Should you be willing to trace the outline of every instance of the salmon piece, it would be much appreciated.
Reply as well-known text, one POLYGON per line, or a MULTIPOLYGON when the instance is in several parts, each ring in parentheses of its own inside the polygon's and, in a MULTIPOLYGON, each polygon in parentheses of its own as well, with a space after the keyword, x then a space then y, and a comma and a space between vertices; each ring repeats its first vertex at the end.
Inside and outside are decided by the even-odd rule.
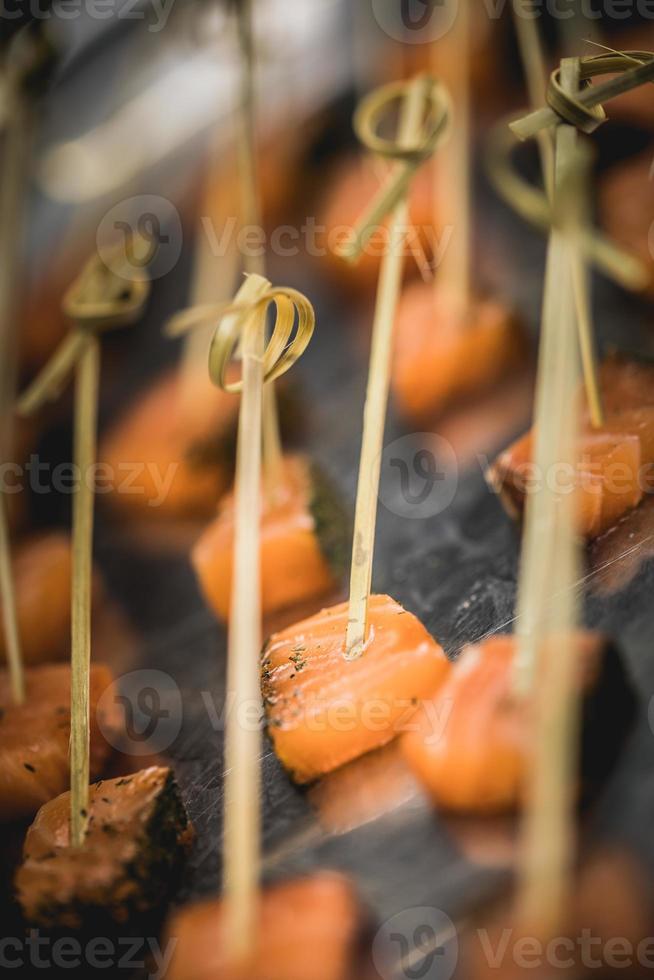
MULTIPOLYGON (((24 663, 30 665, 59 660, 69 656, 70 648, 70 593, 72 569, 71 543, 68 535, 57 530, 33 536, 23 541, 14 549, 13 562, 18 623, 24 663)), ((6 654, 2 616, 0 612, 0 660, 5 662, 6 654)), ((94 572, 94 601, 99 602, 102 592, 100 576, 94 572)))
POLYGON ((432 283, 416 283, 407 287, 401 299, 396 319, 394 356, 391 381, 393 394, 400 412, 407 418, 418 421, 441 412, 455 401, 483 392, 524 359, 525 341, 517 321, 503 305, 493 300, 478 300, 463 320, 444 289, 436 291, 432 283))
MULTIPOLYGON (((334 589, 344 569, 350 543, 348 521, 332 488, 316 466, 303 457, 295 456, 284 459, 284 485, 277 489, 274 497, 264 494, 262 504, 260 559, 262 611, 266 615, 327 593, 334 589)), ((192 561, 208 603, 220 619, 227 621, 230 613, 235 502, 231 492, 221 501, 218 515, 199 539, 192 553, 192 561)))
POLYGON ((297 783, 307 783, 390 741, 400 732, 416 709, 419 701, 434 694, 450 670, 449 663, 442 650, 415 616, 407 612, 388 595, 372 595, 369 604, 369 639, 365 652, 355 661, 343 660, 348 612, 347 602, 331 607, 272 636, 264 650, 262 660, 262 690, 269 733, 278 757, 297 783))
POLYGON ((637 953, 641 942, 648 951, 651 947, 652 896, 646 872, 636 856, 617 848, 598 850, 585 859, 572 883, 572 893, 565 917, 555 936, 540 923, 527 922, 515 905, 494 911, 489 922, 476 921, 474 929, 466 929, 460 949, 459 965, 453 980, 551 980, 552 975, 579 980, 583 977, 649 976, 648 958, 638 958, 637 953), (633 950, 633 967, 624 955, 625 944, 633 950))
POLYGON ((338 874, 322 871, 311 876, 290 880, 266 889, 260 899, 259 926, 255 950, 246 962, 235 965, 228 962, 224 949, 224 931, 226 926, 223 903, 219 900, 206 901, 187 907, 173 917, 168 926, 165 939, 175 944, 174 953, 164 980, 310 980, 351 980, 360 975, 356 965, 360 954, 359 942, 362 931, 361 908, 350 881, 338 874))
MULTIPOLYGON (((362 255, 355 265, 346 262, 337 254, 338 246, 348 241, 357 222, 382 185, 387 170, 367 158, 351 157, 342 161, 335 169, 323 202, 318 224, 324 237, 320 244, 323 265, 331 279, 347 290, 365 295, 375 292, 382 256, 388 248, 389 218, 373 233, 362 255)), ((412 181, 410 203, 410 222, 412 227, 407 245, 404 272, 408 279, 420 274, 422 262, 425 266, 431 260, 435 236, 441 231, 434 228, 434 164, 426 164, 419 169, 412 181)))
POLYGON ((113 506, 123 514, 160 520, 211 517, 216 500, 228 487, 233 473, 233 457, 239 402, 238 398, 214 386, 205 370, 198 370, 197 376, 189 383, 193 396, 189 397, 180 380, 180 372, 172 371, 157 380, 129 409, 107 433, 100 445, 100 459, 112 468, 112 492, 109 498, 113 506))
MULTIPOLYGON (((530 736, 532 720, 529 699, 515 699, 512 688, 515 642, 514 636, 494 636, 482 644, 466 647, 434 701, 437 712, 422 709, 413 730, 402 736, 402 748, 409 765, 438 807, 460 813, 493 814, 515 810, 521 803, 525 776, 530 763, 530 736), (434 716, 442 722, 436 731, 433 721, 434 716)), ((613 767, 633 722, 636 710, 636 699, 619 656, 612 646, 606 646, 599 634, 578 635, 578 679, 582 700, 581 770, 580 799, 585 804, 605 780, 613 767), (610 730, 606 724, 606 717, 611 717, 610 730)))
POLYGON ((172 771, 165 767, 151 767, 129 776, 98 782, 90 787, 88 831, 82 847, 74 848, 70 845, 70 793, 66 792, 42 806, 26 835, 22 864, 15 877, 16 894, 25 918, 29 923, 48 928, 81 929, 88 925, 97 927, 100 916, 117 923, 129 923, 133 917, 163 905, 178 881, 193 834, 172 771))
MULTIPOLYGON (((573 478, 575 487, 578 533, 584 537, 594 538, 616 524, 621 517, 640 503, 643 493, 641 485, 641 442, 636 434, 603 432, 596 434, 588 434, 582 439, 578 466, 573 478)), ((524 509, 525 495, 541 482, 531 463, 533 440, 532 434, 528 433, 498 457, 489 474, 490 481, 500 494, 508 511, 514 516, 519 516, 524 509)))
MULTIPOLYGON (((579 445, 579 459, 574 481, 577 504, 579 533, 588 538, 596 537, 615 525, 621 517, 638 505, 654 480, 654 366, 613 357, 602 364, 599 379, 604 402, 605 422, 601 429, 591 429, 586 410, 581 421, 583 429, 579 445)), ((522 437, 499 456, 489 471, 489 480, 502 497, 508 511, 515 517, 523 512, 525 496, 539 477, 532 466, 533 436, 531 432, 522 437)))
MULTIPOLYGON (((0 671, 0 819, 4 821, 16 820, 32 816, 40 806, 64 791, 69 782, 70 668, 66 663, 29 668, 25 673, 26 699, 22 705, 16 705, 12 700, 7 670, 0 671)), ((104 735, 116 725, 116 718, 98 710, 98 703, 103 694, 113 683, 112 673, 104 664, 92 664, 90 675, 90 767, 94 776, 99 775, 112 750, 104 735)))
MULTIPOLYGON (((650 273, 647 293, 654 294, 654 254, 651 247, 651 223, 654 212, 654 184, 650 174, 652 162, 651 153, 649 149, 635 158, 630 158, 612 168, 601 181, 599 191, 599 208, 602 222, 611 238, 640 258, 650 273)), ((641 90, 651 100, 648 85, 641 90)))

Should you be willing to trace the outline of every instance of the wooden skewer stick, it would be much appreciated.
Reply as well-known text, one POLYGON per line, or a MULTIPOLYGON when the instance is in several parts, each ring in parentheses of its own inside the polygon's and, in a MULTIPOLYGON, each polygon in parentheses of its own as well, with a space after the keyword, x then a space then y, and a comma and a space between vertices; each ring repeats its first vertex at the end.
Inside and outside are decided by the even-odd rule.
POLYGON ((72 370, 75 375, 74 437, 74 460, 78 483, 73 502, 72 531, 71 638, 70 834, 72 847, 83 846, 88 821, 90 729, 89 675, 90 671, 92 570, 94 491, 90 481, 96 459, 97 421, 100 369, 100 348, 97 331, 132 322, 140 313, 148 294, 148 284, 143 277, 129 283, 125 277, 126 269, 118 257, 110 270, 99 257, 94 255, 65 296, 63 308, 75 325, 32 384, 18 401, 18 412, 23 415, 33 414, 59 394, 72 370))
MULTIPOLYGON (((523 856, 519 884, 519 908, 523 922, 552 936, 561 925, 569 893, 574 844, 572 816, 578 741, 578 700, 574 689, 580 553, 575 527, 575 475, 577 458, 576 390, 579 368, 575 336, 575 264, 582 262, 581 229, 587 215, 583 203, 588 177, 588 158, 577 141, 575 128, 563 125, 557 130, 554 206, 564 225, 552 228, 548 253, 534 424, 535 440, 534 462, 541 486, 528 495, 519 584, 517 629, 516 695, 533 694, 535 750, 530 772, 523 835, 523 856), (551 481, 562 472, 569 485, 558 491, 551 481)), ((566 83, 574 83, 574 77, 566 67, 566 83)))
MULTIPOLYGON (((243 0, 238 5, 237 15, 239 43, 241 55, 241 101, 238 117, 238 154, 241 177, 240 182, 243 225, 258 228, 263 228, 257 161, 256 141, 255 43, 253 33, 252 0, 243 0)), ((283 478, 283 462, 278 410, 275 388, 271 382, 265 386, 263 397, 263 442, 265 483, 267 491, 272 493, 281 485, 283 478)), ((264 255, 255 250, 248 250, 244 256, 245 273, 265 276, 266 265, 264 255)))
MULTIPOLYGON (((546 68, 545 57, 537 24, 530 6, 529 0, 513 0, 513 16, 521 59, 526 81, 530 104, 534 108, 542 105, 546 102, 548 76, 546 68)), ((544 131, 538 134, 538 139, 544 185, 548 200, 552 201, 554 169, 554 149, 551 132, 544 131)))
POLYGON ((228 391, 241 391, 236 459, 234 569, 228 641, 227 695, 233 695, 233 706, 227 717, 224 826, 225 894, 229 923, 226 935, 232 960, 241 961, 250 951, 256 934, 260 861, 259 824, 260 775, 259 771, 260 727, 247 721, 255 707, 258 718, 261 714, 259 660, 261 645, 260 563, 260 536, 263 385, 286 371, 303 352, 312 334, 315 318, 308 300, 291 290, 273 290, 266 279, 254 273, 247 277, 237 294, 233 307, 223 318, 215 334, 209 353, 210 377, 228 391), (235 346, 241 340, 242 382, 236 385, 226 381, 226 369, 235 346), (270 343, 266 349, 266 311, 270 302, 276 302, 278 315, 270 343), (297 311, 297 335, 289 347, 288 343, 297 311))
MULTIPOLYGON (((377 294, 364 416, 363 434, 356 502, 350 584, 348 625, 344 655, 346 659, 354 659, 363 653, 367 634, 368 601, 370 593, 383 438, 388 397, 393 329, 403 270, 403 252, 408 216, 408 205, 406 198, 394 209, 391 222, 388 249, 382 259, 377 294)), ((411 85, 401 113, 398 136, 399 146, 412 147, 419 139, 425 104, 425 78, 419 76, 411 85)))
POLYGON ((90 703, 89 688, 91 637, 91 611, 94 493, 88 479, 96 459, 97 417, 100 359, 98 338, 92 335, 84 346, 76 368, 74 423, 74 459, 80 483, 73 499, 72 536, 73 567, 72 572, 71 637, 71 725, 70 748, 71 792, 71 845, 78 847, 83 844, 88 820, 90 731, 90 703))
MULTIPOLYGON (((259 768, 260 734, 253 726, 245 727, 240 719, 241 705, 259 705, 260 697, 258 663, 261 645, 260 574, 259 563, 262 411, 264 331, 251 320, 244 325, 241 348, 243 385, 239 415, 235 486, 235 532, 233 582, 229 629, 227 691, 235 695, 234 705, 227 719, 225 754, 225 795, 224 828, 225 893, 229 918, 228 939, 234 960, 242 959, 249 951, 256 932, 260 856, 259 852, 260 820, 259 812, 260 778, 259 768)), ((269 287, 269 282, 256 275, 250 275, 236 295, 236 302, 257 301, 269 287)))
MULTIPOLYGON (((7 72, 4 93, 7 105, 7 117, 5 127, 5 151, 2 165, 0 194, 0 462, 10 461, 14 443, 13 417, 17 374, 17 343, 16 332, 17 302, 16 287, 20 279, 20 263, 23 244, 23 216, 32 132, 32 111, 27 99, 20 97, 20 82, 7 72)), ((6 493, 2 491, 0 495, 0 588, 5 646, 12 697, 18 705, 25 701, 25 679, 17 617, 6 493)))
MULTIPOLYGON (((575 266, 573 286, 577 313, 577 329, 581 351, 584 380, 591 424, 596 428, 600 428, 604 420, 600 387, 598 378, 597 361, 591 311, 588 299, 588 285, 579 268, 575 266)), ((544 55, 535 19, 527 13, 526 0, 514 0, 514 18, 522 61, 532 106, 539 106, 545 101, 547 92, 547 74, 544 55), (517 5, 522 5, 525 9, 520 14, 517 5)), ((546 193, 551 205, 553 197, 554 148, 551 131, 546 129, 540 131, 537 136, 541 158, 541 165, 546 193)), ((579 90, 578 72, 575 93, 579 90)))
POLYGON ((457 308, 464 314, 469 309, 471 296, 471 179, 471 31, 470 0, 446 0, 446 6, 457 8, 452 15, 443 10, 443 16, 450 19, 453 25, 446 37, 432 45, 434 71, 442 77, 451 94, 455 124, 448 142, 442 150, 442 165, 435 177, 435 228, 444 222, 452 228, 452 234, 443 258, 436 282, 439 289, 443 282, 453 298, 457 308))
MULTIPOLYGON (((487 140, 486 151, 486 164, 488 175, 498 193, 523 219, 548 234, 555 220, 552 212, 550 199, 546 193, 523 176, 514 166, 513 159, 516 143, 506 118, 494 125, 487 140)), ((646 289, 650 281, 650 274, 646 263, 605 236, 596 228, 589 226, 583 230, 583 247, 588 259, 606 276, 628 291, 641 292, 646 289)))
MULTIPOLYGON (((241 61, 240 101, 236 118, 237 138, 237 164, 240 177, 241 226, 259 229, 263 227, 259 194, 256 147, 255 55, 252 24, 252 0, 244 0, 238 4, 236 22, 241 61)), ((167 326, 166 332, 172 337, 188 331, 183 357, 182 370, 187 382, 183 387, 185 404, 196 399, 195 379, 198 364, 206 357, 206 349, 215 318, 222 315, 225 307, 234 307, 226 300, 231 291, 220 297, 212 296, 212 302, 204 303, 208 283, 213 284, 215 276, 215 257, 205 245, 203 237, 199 233, 191 308, 174 317, 167 326)), ((283 457, 275 386, 269 382, 263 389, 263 441, 265 489, 267 493, 274 493, 283 480, 283 457)), ((230 283, 232 271, 236 271, 240 260, 246 274, 265 277, 265 259, 263 253, 250 248, 241 256, 234 250, 221 281, 225 286, 230 283)), ((211 173, 207 182, 209 187, 216 177, 211 173)))

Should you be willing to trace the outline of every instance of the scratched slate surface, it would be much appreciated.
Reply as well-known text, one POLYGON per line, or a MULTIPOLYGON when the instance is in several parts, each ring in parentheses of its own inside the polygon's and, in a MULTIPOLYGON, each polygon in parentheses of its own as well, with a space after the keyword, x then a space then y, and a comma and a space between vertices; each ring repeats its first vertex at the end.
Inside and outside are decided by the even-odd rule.
MULTIPOLYGON (((98 510, 96 554, 110 593, 128 617, 138 644, 131 667, 164 670, 181 690, 183 706, 181 730, 164 755, 172 761, 198 837, 178 899, 182 903, 217 892, 219 886, 223 759, 222 733, 213 725, 202 694, 207 691, 219 709, 224 697, 225 633, 203 604, 186 553, 148 552, 112 523, 101 506, 98 510)), ((503 886, 507 873, 504 860, 480 863, 465 848, 455 822, 437 818, 419 795, 363 826, 336 835, 320 830, 309 794, 291 785, 264 737, 262 746, 263 824, 266 875, 271 878, 309 868, 331 866, 353 875, 377 922, 413 906, 432 905, 456 918, 503 886)), ((424 621, 450 654, 492 631, 511 629, 519 537, 476 467, 462 473, 455 499, 445 512, 427 520, 406 520, 380 507, 374 579, 376 591, 388 591, 424 621)), ((302 263, 278 260, 270 270, 273 280, 301 287, 314 301, 319 319, 315 338, 295 371, 310 405, 305 445, 330 473, 348 501, 354 498, 365 376, 365 326, 371 311, 354 308, 302 263)), ((654 739, 648 723, 647 704, 654 691, 654 560, 644 559, 634 579, 617 591, 599 594, 594 586, 603 580, 607 568, 591 566, 584 586, 586 623, 611 633, 619 640, 644 702, 637 727, 620 766, 584 831, 584 842, 596 835, 627 842, 647 864, 654 864, 654 845, 651 829, 654 812, 654 739)), ((513 300, 534 333, 538 318, 545 243, 506 211, 478 174, 479 219, 478 260, 488 283, 513 300)), ((102 424, 165 363, 174 360, 176 348, 159 334, 163 320, 186 302, 191 256, 187 247, 174 273, 156 281, 144 323, 128 338, 108 338, 112 358, 122 365, 103 388, 102 424)), ((598 280, 594 297, 601 342, 652 354, 651 309, 598 280)), ((45 457, 66 458, 69 433, 64 425, 46 435, 41 448, 45 457)), ((66 520, 67 501, 49 499, 36 514, 42 523, 66 520)), ((386 436, 387 443, 407 432, 391 408, 386 436)), ((601 167, 614 155, 614 144, 600 131, 601 167)), ((635 538, 635 550, 645 552, 644 539, 635 538)), ((516 435, 527 420, 516 419, 516 435)), ((607 567, 622 561, 618 553, 607 567)))

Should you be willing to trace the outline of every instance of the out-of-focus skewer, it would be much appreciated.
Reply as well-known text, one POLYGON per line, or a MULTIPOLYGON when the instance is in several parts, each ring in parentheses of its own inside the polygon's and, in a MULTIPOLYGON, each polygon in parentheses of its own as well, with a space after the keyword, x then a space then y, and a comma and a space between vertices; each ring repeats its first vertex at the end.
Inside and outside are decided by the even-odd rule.
POLYGON ((226 932, 231 960, 242 961, 251 952, 256 939, 260 866, 259 785, 260 728, 256 724, 243 725, 243 711, 260 706, 259 659, 261 646, 260 539, 263 382, 271 382, 293 365, 310 340, 315 322, 312 307, 304 297, 291 290, 273 290, 267 280, 255 273, 249 275, 236 295, 233 308, 225 314, 214 335, 209 356, 210 376, 216 385, 241 394, 236 459, 236 503, 233 587, 228 642, 228 692, 234 696, 234 706, 227 720, 224 824, 225 894, 229 926, 226 932), (242 366, 242 380, 236 384, 227 381, 227 367, 239 341, 242 366), (277 318, 270 342, 266 348, 266 311, 272 301, 277 305, 277 318), (297 313, 297 332, 292 344, 288 345, 297 313))
MULTIPOLYGON (((577 326, 590 420, 594 427, 599 428, 603 422, 603 414, 597 367, 597 361, 591 311, 587 299, 588 293, 587 284, 583 282, 581 270, 575 265, 574 276, 574 287, 577 316, 577 326)), ((520 11, 514 6, 514 16, 524 70, 532 107, 537 107, 545 101, 547 90, 547 74, 544 55, 535 19, 528 17, 525 10, 520 11)), ((537 135, 541 159, 541 166, 545 190, 551 205, 553 199, 554 159, 552 135, 547 129, 537 135)), ((525 0, 515 0, 524 6, 525 0)))
MULTIPOLYGON (((575 339, 576 291, 586 279, 575 276, 575 269, 581 264, 580 231, 587 219, 588 152, 579 144, 575 128, 560 124, 556 133, 553 205, 562 225, 552 229, 548 253, 534 422, 535 434, 534 462, 543 476, 542 485, 527 501, 518 597, 518 652, 515 668, 515 696, 530 696, 534 704, 534 754, 528 782, 518 903, 520 920, 552 936, 565 925, 575 846, 573 824, 575 780, 578 764, 578 699, 576 691, 576 629, 578 625, 577 587, 580 570, 580 548, 575 527, 575 496, 552 489, 549 476, 557 466, 573 475, 577 457, 577 388, 579 369, 575 339)), ((579 61, 567 60, 562 67, 562 80, 568 92, 578 92, 579 61)))
MULTIPOLYGON (((241 176, 240 180, 242 224, 247 227, 263 229, 257 161, 256 138, 255 44, 254 40, 252 0, 243 0, 238 4, 237 21, 241 62, 241 100, 238 116, 238 154, 241 176)), ((282 451, 278 410, 274 384, 270 383, 265 386, 263 397, 263 459, 265 487, 272 494, 280 485, 283 479, 282 451)), ((263 250, 249 249, 244 256, 244 268, 247 274, 255 273, 265 277, 266 265, 263 250)))
MULTIPOLYGON (((33 123, 31 101, 22 94, 22 80, 8 63, 0 82, 3 87, 4 107, 4 150, 0 172, 0 462, 10 462, 14 443, 14 409, 18 358, 16 328, 18 305, 17 293, 21 279, 26 191, 33 123)), ((4 489, 0 494, 0 593, 2 600, 2 615, 8 666, 13 697, 18 704, 25 699, 25 685, 13 581, 7 497, 4 489)))
POLYGON ((71 730, 70 753, 71 790, 71 844, 80 847, 84 840, 88 816, 90 753, 90 676, 92 567, 94 490, 90 478, 96 459, 97 417, 100 371, 99 331, 133 322, 138 317, 148 296, 149 285, 141 273, 136 276, 125 256, 133 253, 126 249, 123 256, 117 251, 107 266, 99 255, 92 258, 64 297, 64 310, 74 326, 43 370, 17 402, 19 414, 31 415, 57 396, 72 372, 75 377, 74 425, 74 459, 78 481, 73 503, 73 524, 72 533, 73 565, 71 595, 71 730))
POLYGON ((472 140, 471 117, 471 72, 472 22, 470 0, 447 0, 442 14, 452 26, 445 37, 432 45, 433 72, 442 77, 452 99, 455 124, 442 152, 442 164, 435 173, 434 199, 435 203, 434 228, 443 225, 453 230, 436 279, 446 283, 448 293, 453 299, 456 310, 465 314, 470 308, 472 293, 471 275, 472 257, 471 204, 472 182, 471 166, 472 140))

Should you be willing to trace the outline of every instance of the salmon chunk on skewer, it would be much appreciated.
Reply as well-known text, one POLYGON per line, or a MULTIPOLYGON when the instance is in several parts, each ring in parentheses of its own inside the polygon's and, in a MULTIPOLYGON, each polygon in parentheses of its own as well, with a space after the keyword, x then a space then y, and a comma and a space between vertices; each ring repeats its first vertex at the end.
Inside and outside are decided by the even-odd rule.
MULTIPOLYGON (((654 205, 654 183, 651 178, 652 153, 648 150, 635 158, 630 157, 611 168, 601 181, 599 191, 599 208, 602 221, 611 238, 639 258, 650 274, 646 288, 648 296, 654 295, 654 257, 651 246, 651 224, 654 205)), ((645 100, 651 106, 652 100, 648 85, 633 91, 626 96, 632 103, 645 100)))
POLYGON ((344 659, 348 603, 331 607, 272 636, 262 655, 262 690, 269 734, 280 760, 297 782, 305 784, 392 740, 408 722, 422 700, 435 694, 451 669, 444 652, 417 618, 387 595, 371 595, 369 603, 369 636, 363 654, 352 662, 344 659))
MULTIPOLYGON (((29 665, 61 660, 70 655, 70 596, 72 569, 71 541, 68 535, 58 530, 32 536, 20 542, 15 549, 13 566, 18 623, 23 661, 29 665)), ((100 598, 102 591, 100 576, 94 572, 93 589, 95 602, 100 598)), ((6 660, 5 643, 0 614, 0 660, 6 660)))
POLYGON ((133 916, 144 914, 163 904, 177 882, 192 838, 192 830, 171 770, 164 767, 152 767, 125 777, 103 781, 90 786, 88 830, 83 845, 74 849, 70 844, 70 794, 66 792, 47 803, 39 811, 26 836, 22 863, 15 878, 17 897, 27 922, 47 928, 80 929, 97 926, 99 920, 128 924, 133 916))
POLYGON ((226 490, 231 479, 239 400, 212 385, 204 371, 199 371, 189 384, 194 397, 185 396, 185 380, 182 370, 168 373, 156 381, 109 430, 100 445, 100 459, 112 468, 112 490, 110 502, 118 512, 138 517, 149 516, 152 520, 185 519, 209 516, 219 495, 226 490))
POLYGON ((402 416, 419 423, 439 414, 456 402, 484 392, 525 359, 526 346, 523 333, 516 319, 504 305, 493 299, 479 300, 464 315, 458 314, 451 298, 444 289, 435 290, 433 283, 416 283, 406 288, 400 303, 396 319, 395 348, 391 382, 394 397, 402 416))
MULTIPOLYGON (((16 705, 12 699, 7 671, 0 671, 0 819, 7 821, 31 817, 40 806, 64 791, 69 781, 70 694, 71 674, 69 665, 59 664, 29 668, 25 671, 26 697, 24 704, 16 705)), ((98 708, 98 702, 113 683, 112 674, 105 665, 93 664, 90 671, 90 764, 93 777, 99 776, 112 750, 105 736, 118 722, 107 712, 98 708)))
POLYGON ((164 980, 310 980, 351 980, 360 974, 360 940, 362 936, 362 910, 351 884, 340 874, 322 871, 314 875, 277 884, 263 891, 260 897, 258 933, 253 938, 253 952, 243 963, 229 965, 221 938, 225 928, 224 904, 219 900, 208 901, 187 907, 172 918, 166 931, 166 941, 175 943, 175 951, 164 980))
MULTIPOLYGON (((338 250, 350 240, 357 223, 366 207, 373 199, 383 184, 385 172, 376 170, 368 159, 345 158, 335 169, 320 209, 318 226, 324 234, 323 267, 330 279, 348 292, 365 296, 375 292, 382 257, 389 248, 389 220, 385 220, 373 232, 356 265, 351 265, 339 256, 338 250)), ((434 228, 434 209, 435 163, 420 168, 411 185, 409 224, 406 230, 405 245, 406 262, 404 271, 407 278, 416 277, 429 268, 441 229, 434 228)))
MULTIPOLYGON (((347 517, 333 489, 316 466, 304 458, 298 456, 284 458, 284 483, 262 494, 260 558, 262 613, 266 615, 328 593, 336 587, 344 569, 350 541, 347 517)), ((207 601, 220 619, 228 621, 230 609, 234 538, 234 495, 231 493, 220 502, 218 515, 199 539, 193 551, 192 560, 207 601)))
MULTIPOLYGON (((435 734, 428 711, 421 711, 414 730, 403 735, 402 749, 409 764, 437 806, 455 812, 489 814, 515 810, 521 805, 524 781, 530 764, 531 700, 515 696, 512 683, 516 644, 514 636, 495 636, 480 644, 466 647, 436 697, 448 717, 441 730, 435 734)), ((576 639, 578 660, 577 679, 581 693, 582 715, 580 781, 580 800, 585 803, 601 786, 611 772, 633 723, 637 705, 635 695, 618 652, 598 634, 579 634, 576 639)))
MULTIPOLYGON (((601 428, 592 428, 586 412, 578 445, 578 462, 573 474, 552 474, 564 491, 572 487, 576 497, 578 534, 593 539, 611 528, 627 513, 639 504, 645 492, 649 492, 654 485, 654 366, 613 357, 604 362, 599 374, 605 417, 601 428)), ((488 474, 490 484, 499 492, 505 506, 511 516, 519 516, 523 512, 526 496, 546 475, 536 473, 532 465, 534 433, 528 432, 498 456, 488 474)))

